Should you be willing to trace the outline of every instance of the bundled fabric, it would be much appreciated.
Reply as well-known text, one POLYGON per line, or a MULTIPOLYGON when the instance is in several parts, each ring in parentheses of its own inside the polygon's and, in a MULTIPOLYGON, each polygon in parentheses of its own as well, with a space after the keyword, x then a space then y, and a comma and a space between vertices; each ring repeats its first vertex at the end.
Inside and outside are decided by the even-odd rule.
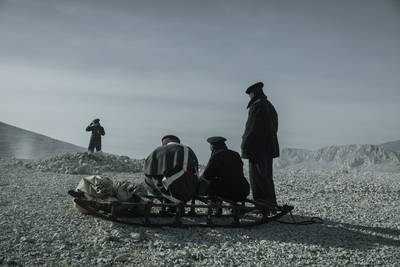
POLYGON ((103 197, 107 195, 114 195, 114 193, 113 182, 107 177, 94 176, 90 176, 82 179, 80 183, 78 185, 75 191, 79 191, 87 194, 93 197, 99 198, 103 197))
MULTIPOLYGON (((75 191, 85 193, 85 197, 88 199, 92 198, 105 200, 109 197, 115 197, 118 201, 123 202, 135 202, 140 200, 135 198, 135 194, 147 194, 147 190, 143 185, 139 184, 133 184, 129 182, 125 181, 117 181, 113 186, 113 181, 107 177, 95 176, 90 176, 82 179, 78 185, 75 191)), ((74 205, 81 213, 89 213, 83 209, 78 205, 74 201, 74 205)))
POLYGON ((146 188, 142 185, 140 184, 136 185, 126 181, 117 181, 114 187, 115 195, 117 199, 121 202, 134 202, 135 200, 134 194, 137 193, 142 194, 146 194, 147 192, 146 188))

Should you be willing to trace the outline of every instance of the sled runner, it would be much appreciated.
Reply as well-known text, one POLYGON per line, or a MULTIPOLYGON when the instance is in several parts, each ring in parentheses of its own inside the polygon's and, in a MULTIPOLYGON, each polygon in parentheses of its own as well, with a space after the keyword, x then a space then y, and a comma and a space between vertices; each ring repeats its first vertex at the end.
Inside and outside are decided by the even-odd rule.
POLYGON ((294 207, 286 205, 280 206, 269 203, 256 201, 248 199, 242 202, 236 202, 221 198, 216 198, 197 196, 186 204, 168 195, 162 195, 161 197, 149 195, 134 194, 135 202, 124 202, 118 201, 115 197, 110 195, 100 198, 95 198, 85 193, 71 190, 67 192, 74 197, 74 203, 86 212, 101 218, 111 221, 135 226, 158 227, 239 227, 237 228, 250 227, 268 223, 276 220, 293 210, 294 207))

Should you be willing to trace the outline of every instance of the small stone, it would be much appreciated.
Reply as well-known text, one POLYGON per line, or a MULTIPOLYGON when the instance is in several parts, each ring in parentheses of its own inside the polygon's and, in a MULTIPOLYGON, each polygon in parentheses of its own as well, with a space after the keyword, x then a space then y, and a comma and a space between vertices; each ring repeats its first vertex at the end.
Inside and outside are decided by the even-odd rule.
POLYGON ((114 261, 117 262, 124 262, 128 261, 127 257, 123 255, 118 255, 120 256, 115 257, 114 261))
POLYGON ((131 233, 131 236, 133 240, 133 242, 136 242, 147 239, 147 235, 146 234, 142 232, 143 233, 131 233))

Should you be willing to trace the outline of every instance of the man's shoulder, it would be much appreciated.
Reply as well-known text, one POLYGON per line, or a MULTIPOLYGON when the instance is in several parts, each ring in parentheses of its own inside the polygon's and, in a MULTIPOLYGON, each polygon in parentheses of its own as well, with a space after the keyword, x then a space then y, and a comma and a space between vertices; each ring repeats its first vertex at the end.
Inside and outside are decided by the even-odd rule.
POLYGON ((176 151, 183 151, 183 146, 180 144, 169 144, 165 145, 162 145, 158 147, 153 151, 157 152, 155 151, 160 152, 164 152, 169 151, 167 152, 176 151))
POLYGON ((272 107, 273 109, 273 106, 271 102, 266 98, 262 98, 258 99, 255 103, 254 101, 254 107, 252 108, 261 109, 270 109, 272 107))
POLYGON ((230 152, 228 153, 235 154, 240 154, 236 151, 231 149, 226 150, 230 152))
POLYGON ((213 153, 211 156, 211 157, 218 158, 220 157, 223 158, 228 156, 239 155, 239 153, 233 150, 229 149, 223 149, 225 150, 221 150, 216 153, 213 153))
POLYGON ((230 157, 233 157, 231 158, 236 157, 241 158, 240 154, 236 151, 232 150, 228 150, 229 152, 230 157))
POLYGON ((265 98, 261 97, 263 98, 259 98, 255 100, 253 100, 255 101, 251 103, 249 107, 251 108, 255 108, 266 105, 270 104, 269 100, 266 98, 265 98))

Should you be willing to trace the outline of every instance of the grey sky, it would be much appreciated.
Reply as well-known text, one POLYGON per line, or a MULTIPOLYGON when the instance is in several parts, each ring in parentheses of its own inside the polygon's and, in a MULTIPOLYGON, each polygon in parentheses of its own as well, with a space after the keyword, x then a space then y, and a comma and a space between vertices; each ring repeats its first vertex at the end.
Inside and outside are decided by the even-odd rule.
POLYGON ((103 139, 104 151, 134 158, 144 158, 158 145, 164 134, 175 134, 195 151, 201 162, 207 162, 210 153, 206 139, 213 135, 226 136, 228 148, 238 151, 247 115, 246 107, 249 99, 244 90, 257 81, 265 82, 265 92, 279 113, 279 137, 281 148, 289 147, 316 150, 324 146, 352 144, 377 144, 400 139, 399 109, 400 89, 400 5, 398 1, 381 0, 297 1, 238 0, 202 1, 68 0, 0 0, 0 121, 84 147, 88 145, 90 134, 83 130, 95 118, 99 117, 107 133, 103 139))

